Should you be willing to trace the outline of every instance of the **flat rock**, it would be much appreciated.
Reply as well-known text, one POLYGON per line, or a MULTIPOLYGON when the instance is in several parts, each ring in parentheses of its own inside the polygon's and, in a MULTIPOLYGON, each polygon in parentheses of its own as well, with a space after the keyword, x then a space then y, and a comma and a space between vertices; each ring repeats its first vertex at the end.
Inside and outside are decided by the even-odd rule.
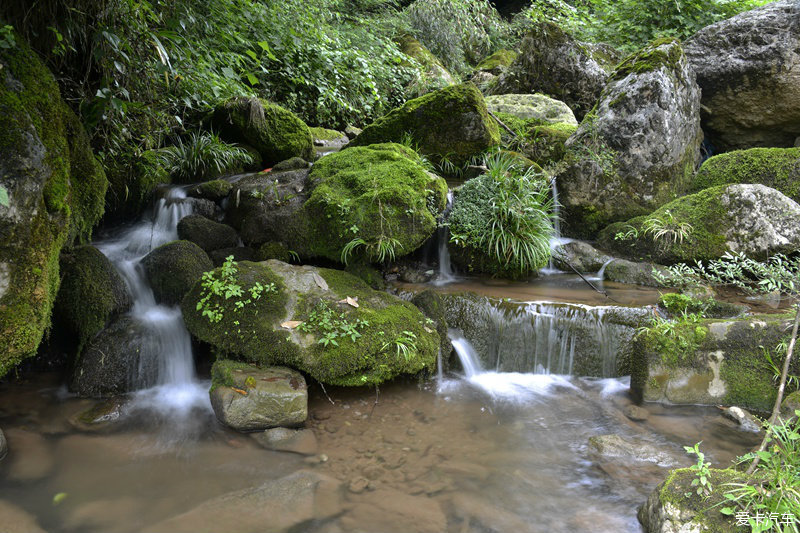
POLYGON ((296 430, 280 427, 265 430, 262 432, 252 433, 250 436, 261 446, 269 450, 290 452, 305 455, 315 455, 318 450, 318 443, 315 435, 313 431, 309 429, 304 429, 296 430))
POLYGON ((2 521, 0 525, 0 529, 4 533, 47 533, 39 525, 36 519, 23 509, 7 501, 0 500, 0 517, 2 521))

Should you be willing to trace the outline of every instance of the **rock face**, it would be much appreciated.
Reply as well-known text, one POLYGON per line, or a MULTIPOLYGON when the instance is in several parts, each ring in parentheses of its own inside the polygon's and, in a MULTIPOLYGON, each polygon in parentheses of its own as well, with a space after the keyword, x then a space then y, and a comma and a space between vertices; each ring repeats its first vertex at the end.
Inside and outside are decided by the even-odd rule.
POLYGON ((699 117, 700 91, 680 46, 675 40, 651 44, 621 63, 612 75, 608 84, 601 94, 597 109, 585 118, 574 135, 566 142, 567 154, 563 163, 565 168, 558 176, 557 183, 564 221, 564 235, 582 238, 592 237, 606 224, 649 212, 684 190, 693 175, 700 156, 699 148, 703 138, 699 117))
POLYGON ((327 156, 315 164, 310 174, 304 169, 273 173, 247 178, 237 185, 233 195, 238 201, 229 211, 228 220, 241 230, 242 239, 249 245, 255 246, 268 242, 280 242, 303 257, 323 257, 338 262, 358 260, 380 261, 405 255, 418 249, 437 229, 436 217, 445 208, 447 189, 446 181, 427 172, 414 152, 398 144, 382 144, 347 149, 327 156), (380 255, 387 245, 393 254, 380 255), (350 251, 343 255, 348 244, 350 251))
POLYGON ((293 113, 279 106, 258 98, 237 97, 222 104, 215 109, 212 123, 226 141, 246 144, 256 149, 262 157, 262 164, 268 166, 296 156, 309 160, 313 157, 313 140, 308 126, 293 113))
MULTIPOLYGON (((236 265, 233 280, 247 296, 257 283, 270 288, 240 307, 235 298, 211 297, 204 306, 222 313, 219 321, 213 322, 195 308, 205 293, 199 283, 187 294, 182 306, 184 319, 190 332, 199 339, 212 345, 219 353, 264 365, 287 365, 305 372, 322 383, 349 386, 377 384, 401 374, 414 374, 434 367, 439 344, 438 333, 427 326, 425 318, 413 305, 387 293, 372 290, 361 280, 346 272, 305 266, 293 266, 274 260, 263 263, 242 262, 236 265)), ((220 277, 220 270, 215 270, 214 277, 220 277)))
POLYGON ((400 142, 406 134, 410 135, 421 151, 430 157, 437 159, 446 158, 458 167, 462 166, 473 156, 500 143, 499 129, 495 121, 488 115, 483 97, 475 85, 469 82, 442 89, 412 100, 369 125, 348 146, 363 146, 380 143, 400 142))
POLYGON ((800 133, 800 7, 795 0, 779 0, 704 28, 686 42, 686 52, 702 91, 703 117, 704 127, 714 145, 725 150, 756 147, 791 147, 800 133))
MULTIPOLYGON (((723 490, 714 490, 706 500, 694 493, 697 489, 690 484, 696 477, 696 472, 686 468, 671 471, 664 482, 653 491, 639 510, 638 517, 646 533, 704 533, 708 532, 731 533, 742 530, 736 524, 736 520, 719 512, 726 502, 723 490)), ((712 469, 709 480, 714 488, 720 487, 727 483, 746 483, 746 477, 733 470, 722 470, 712 469)))
POLYGON ((574 39, 555 24, 546 23, 538 25, 523 40, 520 54, 490 89, 490 94, 527 93, 544 93, 564 102, 573 110, 578 119, 582 119, 594 105, 605 85, 609 74, 614 65, 614 58, 608 56, 599 49, 595 49, 574 39))
POLYGON ((483 59, 475 68, 475 72, 485 72, 495 76, 502 74, 517 58, 519 54, 512 50, 504 49, 500 49, 483 59))
POLYGON ((600 234, 599 243, 604 248, 625 256, 655 261, 662 264, 717 259, 727 252, 742 253, 753 258, 763 259, 775 253, 788 254, 800 249, 800 227, 797 223, 800 212, 800 205, 776 190, 762 185, 731 185, 707 189, 698 193, 682 197, 663 206, 649 215, 610 225, 600 234), (638 238, 626 237, 615 238, 625 232, 638 234, 638 238), (659 237, 658 232, 662 227, 673 233, 659 237), (676 237, 680 231, 685 235, 682 239, 676 237))
POLYGON ((224 424, 238 431, 256 431, 281 426, 296 426, 306 421, 308 398, 306 384, 302 374, 284 367, 270 367, 262 369, 246 364, 222 360, 218 360, 212 368, 212 388, 210 392, 211 404, 218 419, 224 424))
MULTIPOLYGON (((631 391, 643 400, 675 404, 730 405, 762 411, 771 411, 777 392, 773 380, 774 372, 762 354, 761 346, 776 346, 785 335, 792 319, 787 316, 768 315, 727 320, 703 320, 697 323, 678 322, 670 334, 664 335, 652 330, 637 336, 631 379, 631 391)), ((798 372, 800 364, 793 362, 793 372, 798 372)))
POLYGON ((148 341, 147 328, 128 316, 122 316, 90 341, 76 363, 71 382, 71 390, 84 397, 107 397, 129 392, 137 388, 155 385, 158 371, 156 355, 161 348, 148 341), (139 377, 134 380, 134 373, 138 373, 139 377))
POLYGON ((190 215, 183 218, 178 222, 177 229, 179 238, 194 243, 207 253, 224 248, 237 247, 239 238, 235 230, 230 226, 216 222, 200 215, 190 215))
POLYGON ((690 186, 690 192, 695 192, 711 187, 732 184, 760 184, 776 189, 796 202, 800 202, 800 148, 754 148, 746 150, 737 150, 713 156, 704 162, 698 171, 690 186))
POLYGON ((110 261, 97 249, 91 246, 81 246, 61 255, 61 265, 62 281, 55 304, 55 319, 65 326, 68 332, 76 338, 79 350, 90 339, 102 330, 112 321, 130 308, 132 301, 125 282, 110 261))
POLYGON ((17 34, 15 47, 0 49, 0 127, 3 133, 0 143, 0 377, 25 358, 34 355, 48 326, 60 279, 58 257, 63 246, 77 240, 86 241, 104 212, 104 198, 108 182, 102 169, 92 154, 87 136, 79 121, 62 100, 54 77, 17 34))
POLYGON ((141 265, 152 288, 157 302, 167 305, 178 305, 185 295, 204 272, 212 270, 214 266, 207 254, 197 245, 189 241, 179 240, 162 245, 148 253, 141 261, 141 265))
POLYGON ((578 123, 571 109, 565 103, 541 94, 503 94, 489 96, 485 99, 488 110, 495 113, 499 112, 509 114, 524 119, 535 119, 552 124, 563 123, 577 126, 578 123))
POLYGON ((177 533, 217 533, 222 529, 244 533, 283 533, 306 530, 304 525, 316 520, 322 521, 340 514, 343 510, 340 484, 337 480, 316 472, 302 470, 279 479, 268 481, 260 486, 229 493, 210 500, 184 513, 146 529, 144 533, 162 533, 167 531, 177 533))

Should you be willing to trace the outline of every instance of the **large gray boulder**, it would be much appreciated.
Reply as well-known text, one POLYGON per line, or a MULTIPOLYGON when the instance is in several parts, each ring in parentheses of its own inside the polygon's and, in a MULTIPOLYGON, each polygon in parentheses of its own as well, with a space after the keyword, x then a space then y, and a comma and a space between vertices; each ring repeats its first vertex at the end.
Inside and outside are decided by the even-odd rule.
POLYGON ((563 123, 577 126, 578 123, 572 110, 565 103, 542 94, 504 94, 500 95, 490 95, 485 98, 487 109, 494 113, 506 113, 524 119, 536 119, 543 122, 552 124, 563 123))
POLYGON ((212 388, 210 392, 211 404, 218 419, 226 425, 239 431, 257 431, 280 426, 296 426, 302 424, 307 418, 308 395, 305 380, 299 372, 283 367, 271 367, 260 369, 254 366, 226 360, 217 360, 212 369, 212 388))
POLYGON ((519 56, 498 79, 490 89, 490 94, 529 93, 544 93, 566 103, 580 120, 591 110, 604 87, 615 62, 615 57, 605 49, 579 42, 555 24, 545 23, 537 26, 524 38, 519 56))
POLYGON ((762 146, 791 147, 800 133, 800 4, 795 0, 779 0, 704 28, 686 42, 686 53, 702 91, 704 128, 714 145, 724 150, 762 146))
POLYGON ((563 162, 564 170, 558 174, 557 182, 566 235, 585 238, 594 236, 598 230, 608 223, 647 213, 671 199, 685 188, 692 177, 700 156, 700 147, 703 137, 699 119, 700 92, 685 56, 676 40, 652 44, 623 61, 614 72, 601 96, 597 108, 583 120, 577 131, 566 143, 567 152, 563 162))

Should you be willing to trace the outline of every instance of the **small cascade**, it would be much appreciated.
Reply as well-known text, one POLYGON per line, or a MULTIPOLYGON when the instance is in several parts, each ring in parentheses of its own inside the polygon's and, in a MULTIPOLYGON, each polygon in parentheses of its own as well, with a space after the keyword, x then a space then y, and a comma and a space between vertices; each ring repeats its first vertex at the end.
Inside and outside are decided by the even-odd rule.
POLYGON ((592 281, 597 281, 601 282, 604 281, 604 273, 606 268, 609 264, 615 260, 615 258, 612 258, 603 263, 603 264, 594 277, 587 278, 592 281))
MULTIPOLYGON (((457 280, 454 269, 451 263, 448 247, 449 237, 449 226, 445 225, 440 225, 437 231, 438 251, 438 271, 436 279, 433 283, 437 286, 441 286, 457 280)), ((448 190, 446 207, 441 216, 442 220, 446 218, 452 208, 453 202, 453 192, 448 190)))
POLYGON ((458 356, 466 378, 468 379, 484 372, 478 355, 474 348, 464 337, 450 331, 450 336, 451 342, 458 356))
POLYGON ((149 336, 140 355, 138 368, 131 369, 130 382, 134 390, 142 390, 139 396, 149 401, 158 398, 151 407, 172 410, 188 410, 197 406, 207 407, 208 401, 207 388, 196 381, 190 334, 185 327, 180 309, 157 304, 152 290, 139 263, 143 257, 156 247, 178 239, 177 226, 179 220, 192 213, 192 203, 185 201, 186 195, 182 188, 173 188, 157 201, 152 218, 146 217, 114 238, 95 245, 113 263, 128 284, 133 302, 130 315, 144 327, 149 336))
MULTIPOLYGON (((552 222, 554 231, 550 243, 551 252, 560 246, 574 240, 567 238, 562 238, 561 234, 560 215, 560 205, 558 199, 558 192, 556 183, 556 179, 551 179, 551 191, 553 199, 553 209, 552 222)), ((555 267, 551 256, 547 267, 540 270, 540 274, 547 275, 563 273, 559 269, 555 267)))

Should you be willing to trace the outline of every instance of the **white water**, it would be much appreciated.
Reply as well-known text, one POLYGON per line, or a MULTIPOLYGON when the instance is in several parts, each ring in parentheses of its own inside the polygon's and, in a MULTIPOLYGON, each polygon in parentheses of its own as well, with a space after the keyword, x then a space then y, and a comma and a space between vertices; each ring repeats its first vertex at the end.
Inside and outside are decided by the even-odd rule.
MULTIPOLYGON (((448 225, 441 225, 437 231, 438 247, 438 264, 439 266, 436 280, 432 283, 436 286, 442 286, 457 280, 456 274, 451 262, 448 246, 450 233, 448 225)), ((448 190, 446 207, 441 216, 444 220, 452 208, 453 202, 453 192, 448 190)))
MULTIPOLYGON (((576 389, 575 385, 571 382, 569 376, 550 374, 541 374, 487 371, 483 369, 477 353, 472 345, 462 336, 458 332, 451 330, 450 339, 464 371, 464 377, 465 381, 481 390, 495 400, 499 400, 517 403, 522 403, 550 397, 558 388, 567 388, 576 389)), ((450 382, 440 386, 440 392, 445 392, 450 388, 455 387, 459 384, 450 382)))
MULTIPOLYGON (((560 205, 558 199, 558 191, 555 179, 551 179, 551 189, 553 200, 553 210, 552 221, 554 232, 550 240, 550 245, 551 253, 558 247, 573 241, 575 239, 561 237, 560 212, 560 205)), ((539 273, 543 275, 549 275, 562 273, 562 271, 556 268, 551 257, 547 267, 540 269, 539 273)))
POLYGON ((179 220, 192 213, 192 203, 184 201, 186 195, 182 188, 174 188, 169 191, 166 197, 158 200, 152 218, 146 217, 113 239, 95 244, 98 249, 113 263, 127 283, 133 300, 133 305, 129 315, 144 326, 150 336, 139 358, 139 368, 132 370, 131 382, 134 389, 138 389, 132 408, 144 408, 165 411, 178 415, 189 412, 196 407, 210 409, 206 385, 196 381, 190 334, 185 327, 180 309, 157 304, 152 290, 140 265, 141 259, 156 247, 178 239, 177 226, 179 220), (155 375, 145 370, 155 368, 155 375))
MULTIPOLYGON (((597 281, 601 282, 604 281, 604 273, 606 268, 609 264, 615 260, 615 258, 611 258, 605 262, 594 276, 586 278, 592 281, 597 281)), ((600 287, 602 288, 602 284, 600 287)))

